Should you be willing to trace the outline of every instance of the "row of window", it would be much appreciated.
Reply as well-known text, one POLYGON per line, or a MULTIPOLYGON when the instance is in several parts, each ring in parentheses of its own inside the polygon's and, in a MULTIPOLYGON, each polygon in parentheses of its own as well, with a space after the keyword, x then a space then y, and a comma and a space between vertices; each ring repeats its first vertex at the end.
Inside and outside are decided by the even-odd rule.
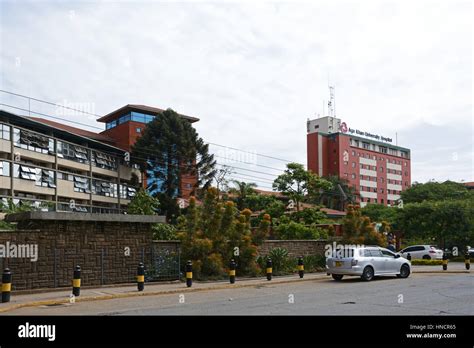
MULTIPOLYGON (((57 153, 58 157, 63 158, 81 163, 88 164, 91 162, 94 166, 105 169, 113 170, 117 170, 117 158, 113 156, 97 151, 88 149, 84 147, 57 140, 55 149, 54 139, 42 135, 38 133, 28 131, 23 129, 13 128, 13 140, 14 146, 28 150, 40 153, 53 155, 57 153)), ((0 137, 6 140, 10 140, 10 126, 4 124, 0 124, 0 137)))
MULTIPOLYGON (((370 176, 361 174, 359 177, 360 177, 360 180, 371 181, 377 182, 377 177, 370 176)), ((402 181, 389 179, 387 180, 388 184, 401 185, 402 185, 402 181)), ((357 178, 357 174, 356 173, 352 173, 351 176, 352 179, 356 179, 357 178)), ((385 179, 382 177, 379 177, 380 184, 385 182, 385 179)), ((348 173, 344 173, 344 177, 348 178, 349 176, 349 174, 348 173)), ((408 187, 408 183, 406 180, 404 183, 404 186, 408 187)))
MULTIPOLYGON (((92 179, 92 187, 89 178, 66 173, 58 172, 57 175, 57 179, 72 181, 74 182, 74 192, 91 193, 111 197, 117 197, 118 193, 117 192, 118 185, 116 184, 100 180, 92 179)), ((25 180, 34 181, 37 186, 56 188, 55 172, 51 170, 34 167, 22 164, 14 164, 13 169, 13 177, 25 180)), ((128 199, 132 199, 136 194, 136 189, 125 185, 120 185, 120 190, 121 198, 128 199)), ((0 161, 0 176, 10 176, 10 163, 6 161, 0 161)))
MULTIPOLYGON (((405 161, 398 160, 392 159, 394 160, 388 159, 383 158, 385 157, 378 157, 378 160, 381 161, 386 161, 389 163, 402 165, 407 166, 409 162, 405 161)), ((377 160, 377 156, 373 155, 366 154, 354 151, 353 149, 352 151, 352 156, 355 157, 356 155, 357 154, 358 157, 361 157, 374 160, 377 160)), ((409 158, 406 156, 400 156, 402 157, 409 158)))
POLYGON ((155 116, 142 113, 138 112, 130 112, 117 119, 106 123, 106 128, 107 130, 115 127, 126 122, 131 121, 145 123, 145 124, 151 122, 155 117, 155 116))
MULTIPOLYGON (((92 179, 92 181, 88 178, 71 174, 62 173, 58 173, 58 179, 66 180, 74 182, 74 191, 76 192, 85 193, 89 194, 90 193, 103 196, 117 198, 118 196, 118 184, 96 179, 92 179)), ((120 198, 127 199, 132 199, 136 194, 136 189, 125 185, 120 185, 120 198)))
POLYGON ((354 139, 350 138, 350 145, 372 151, 377 151, 381 153, 408 158, 408 152, 404 151, 399 151, 396 149, 367 142, 361 141, 354 139))
MULTIPOLYGON (((370 187, 362 186, 360 186, 360 191, 368 192, 372 192, 376 193, 378 192, 383 194, 385 192, 384 188, 378 188, 380 189, 370 187)), ((390 194, 397 195, 401 194, 401 191, 397 190, 392 190, 388 189, 386 194, 390 194)))
MULTIPOLYGON (((361 163, 360 165, 360 169, 371 170, 376 171, 378 167, 374 166, 366 165, 361 163)), ((387 169, 387 173, 395 174, 399 175, 403 175, 402 171, 391 169, 387 169)), ((383 173, 384 169, 383 167, 379 167, 379 171, 383 173)), ((354 162, 352 162, 352 168, 354 168, 356 167, 356 163, 354 162)), ((405 176, 408 176, 408 171, 405 171, 405 176)), ((346 161, 345 160, 344 165, 346 165, 349 163, 346 161)))

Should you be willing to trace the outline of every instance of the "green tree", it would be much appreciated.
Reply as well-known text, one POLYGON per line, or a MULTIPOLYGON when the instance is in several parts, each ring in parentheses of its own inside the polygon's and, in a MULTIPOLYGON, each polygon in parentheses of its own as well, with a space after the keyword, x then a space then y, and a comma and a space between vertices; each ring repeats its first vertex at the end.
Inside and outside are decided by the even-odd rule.
POLYGON ((306 197, 306 195, 313 196, 318 195, 320 190, 327 189, 330 185, 327 181, 304 169, 304 165, 297 163, 289 163, 286 170, 273 181, 273 189, 281 192, 292 200, 295 204, 298 212, 300 209, 300 204, 306 197))
POLYGON ((184 176, 189 175, 196 177, 197 181, 194 190, 201 186, 205 189, 210 186, 212 180, 215 175, 215 161, 213 155, 209 154, 208 147, 188 121, 179 116, 175 111, 168 109, 155 117, 147 126, 132 148, 131 155, 131 161, 139 165, 141 170, 147 172, 150 182, 147 188, 150 193, 159 199, 161 204, 160 209, 170 219, 174 218, 179 212, 175 198, 181 196, 181 183, 184 176))
POLYGON ((425 201, 418 203, 413 203, 405 204, 403 209, 400 209, 398 220, 399 225, 405 233, 405 238, 421 238, 427 240, 433 240, 440 246, 444 248, 456 246, 459 248, 472 244, 474 240, 474 199, 463 200, 425 201))
POLYGON ((405 204, 408 203, 419 203, 425 201, 438 201, 450 199, 466 199, 473 196, 474 194, 468 190, 466 186, 462 184, 450 181, 446 181, 442 183, 431 181, 426 183, 419 183, 415 182, 410 188, 401 192, 401 198, 405 204))
POLYGON ((8 198, 6 202, 0 200, 0 211, 6 214, 11 214, 25 212, 32 211, 36 209, 28 202, 26 201, 20 201, 20 203, 19 204, 15 204, 12 198, 8 198))
POLYGON ((133 198, 129 204, 126 211, 130 214, 145 215, 153 215, 157 214, 160 204, 158 200, 152 196, 142 188, 137 193, 133 198))
POLYGON ((236 180, 232 180, 232 183, 236 186, 229 190, 229 193, 231 193, 236 196, 237 209, 242 210, 245 208, 244 203, 248 196, 254 194, 255 192, 254 188, 256 188, 258 184, 254 183, 248 183, 236 180))

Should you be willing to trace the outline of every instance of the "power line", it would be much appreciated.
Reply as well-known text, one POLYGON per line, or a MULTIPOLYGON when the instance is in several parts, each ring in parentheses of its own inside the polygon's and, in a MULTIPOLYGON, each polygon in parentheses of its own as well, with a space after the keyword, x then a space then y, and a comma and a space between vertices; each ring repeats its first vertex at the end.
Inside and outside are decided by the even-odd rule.
MULTIPOLYGON (((53 106, 59 107, 70 110, 93 116, 97 118, 103 117, 100 115, 82 110, 66 106, 56 103, 37 98, 32 97, 21 94, 8 91, 0 89, 0 93, 1 92, 35 101, 53 106)), ((263 157, 280 161, 287 163, 298 163, 293 161, 272 156, 249 151, 211 142, 206 143, 212 145, 239 151, 244 153, 248 153, 263 157)), ((6 106, 10 107, 24 111, 33 112, 40 115, 57 119, 97 129, 102 131, 105 129, 98 127, 89 125, 73 121, 71 121, 48 115, 33 111, 30 109, 24 109, 5 104, 0 104, 6 106)))

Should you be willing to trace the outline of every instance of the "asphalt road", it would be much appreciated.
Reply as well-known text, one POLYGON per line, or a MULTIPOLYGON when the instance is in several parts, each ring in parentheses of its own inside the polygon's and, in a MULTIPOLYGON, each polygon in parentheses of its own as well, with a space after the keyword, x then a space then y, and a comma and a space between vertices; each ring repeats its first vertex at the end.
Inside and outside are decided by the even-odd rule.
POLYGON ((186 293, 183 295, 175 294, 118 299, 51 306, 45 306, 18 309, 4 314, 43 315, 215 315, 474 315, 474 274, 412 274, 408 279, 388 278, 376 279, 370 282, 364 282, 357 278, 347 278, 338 283, 329 277, 318 280, 283 284, 273 284, 269 282, 262 286, 186 293))

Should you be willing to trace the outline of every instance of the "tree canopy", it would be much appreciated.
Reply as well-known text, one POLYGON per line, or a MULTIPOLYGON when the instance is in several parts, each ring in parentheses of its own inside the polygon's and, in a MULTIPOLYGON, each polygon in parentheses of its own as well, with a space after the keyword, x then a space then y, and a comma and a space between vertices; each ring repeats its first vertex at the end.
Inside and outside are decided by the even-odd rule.
POLYGON ((141 170, 147 172, 148 184, 147 189, 154 196, 159 198, 161 205, 160 209, 169 218, 178 211, 175 199, 181 195, 182 181, 185 176, 196 176, 196 185, 191 189, 196 190, 199 186, 205 189, 210 186, 215 173, 215 161, 213 155, 209 153, 208 146, 198 135, 196 131, 189 122, 181 117, 174 110, 168 109, 155 117, 145 128, 142 134, 133 146, 131 153, 131 161, 139 165, 141 170))
POLYGON ((415 182, 410 188, 401 192, 401 197, 404 203, 419 203, 425 201, 436 201, 450 199, 463 199, 473 195, 463 184, 450 181, 446 181, 442 183, 432 181, 424 183, 419 183, 415 182))

